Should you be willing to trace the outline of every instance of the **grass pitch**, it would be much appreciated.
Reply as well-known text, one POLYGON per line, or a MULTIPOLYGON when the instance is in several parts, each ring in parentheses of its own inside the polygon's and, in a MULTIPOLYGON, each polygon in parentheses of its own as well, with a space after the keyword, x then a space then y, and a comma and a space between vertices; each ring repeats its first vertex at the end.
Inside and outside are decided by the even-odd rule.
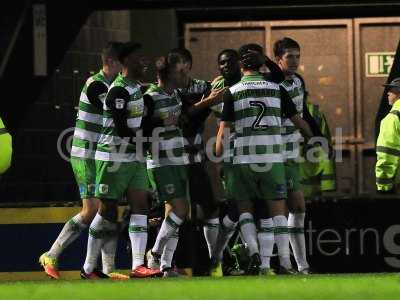
POLYGON ((78 280, 62 281, 48 281, 12 282, 0 284, 0 300, 72 300, 79 299, 90 300, 135 299, 196 300, 202 300, 273 299, 288 300, 292 299, 351 300, 358 299, 362 300, 377 299, 400 299, 400 276, 396 274, 347 274, 343 275, 276 276, 270 277, 236 277, 214 278, 186 278, 164 279, 140 279, 125 281, 88 281, 78 280))

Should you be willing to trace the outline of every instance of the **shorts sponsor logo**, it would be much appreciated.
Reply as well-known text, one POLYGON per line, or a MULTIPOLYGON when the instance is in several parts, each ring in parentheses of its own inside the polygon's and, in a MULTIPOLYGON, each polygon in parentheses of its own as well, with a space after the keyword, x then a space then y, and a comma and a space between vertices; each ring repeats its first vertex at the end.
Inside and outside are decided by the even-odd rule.
POLYGON ((284 195, 286 192, 286 188, 285 184, 280 184, 276 185, 276 193, 282 195, 284 195))
POLYGON ((86 186, 82 184, 83 185, 79 185, 79 190, 80 194, 84 194, 86 191, 86 186))
POLYGON ((100 184, 99 187, 99 192, 102 194, 107 194, 109 190, 109 186, 105 184, 100 184))
POLYGON ((174 184, 169 184, 165 185, 165 187, 167 194, 174 194, 175 190, 175 188, 174 184))

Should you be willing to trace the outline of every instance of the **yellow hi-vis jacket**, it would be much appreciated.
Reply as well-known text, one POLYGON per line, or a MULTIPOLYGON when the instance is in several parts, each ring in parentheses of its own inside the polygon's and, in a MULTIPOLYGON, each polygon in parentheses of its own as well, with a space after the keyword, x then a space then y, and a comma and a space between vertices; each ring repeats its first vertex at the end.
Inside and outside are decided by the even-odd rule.
MULTIPOLYGON (((336 183, 335 164, 334 157, 329 157, 321 147, 320 151, 318 163, 306 161, 300 164, 300 171, 301 181, 305 198, 309 199, 322 194, 320 192, 334 191, 336 188, 336 183)), ((324 137, 328 140, 329 146, 331 146, 331 135, 327 121, 323 113, 319 110, 319 106, 308 101, 306 104, 311 115, 319 126, 319 128, 324 137)))
POLYGON ((11 165, 12 149, 12 138, 11 136, 6 129, 1 118, 0 119, 0 174, 4 173, 10 166, 11 165))
POLYGON ((400 99, 397 99, 388 115, 381 121, 379 134, 376 147, 377 159, 375 170, 377 190, 382 191, 387 191, 392 190, 399 181, 400 151, 400 99))

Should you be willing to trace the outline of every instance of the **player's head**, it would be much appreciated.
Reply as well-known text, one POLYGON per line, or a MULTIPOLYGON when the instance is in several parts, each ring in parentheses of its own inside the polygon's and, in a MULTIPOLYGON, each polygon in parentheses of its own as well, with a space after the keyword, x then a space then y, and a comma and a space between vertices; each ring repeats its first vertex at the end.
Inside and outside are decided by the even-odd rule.
POLYGON ((185 68, 186 68, 184 58, 179 54, 175 52, 169 52, 168 55, 160 57, 156 60, 156 65, 157 77, 159 81, 163 83, 167 83, 174 88, 179 88, 184 87, 186 81, 185 68))
POLYGON ((250 44, 246 44, 240 47, 238 51, 240 61, 242 69, 244 70, 259 71, 259 70, 262 65, 257 62, 252 62, 251 64, 247 63, 244 62, 244 60, 245 56, 251 52, 256 52, 260 54, 263 54, 263 47, 257 44, 252 43, 250 44))
POLYGON ((122 49, 123 45, 123 43, 119 42, 109 41, 106 46, 102 49, 101 56, 103 66, 107 67, 109 72, 113 74, 116 74, 120 72, 122 68, 122 66, 119 60, 119 54, 122 49))
POLYGON ((149 66, 149 61, 141 52, 142 47, 141 44, 133 42, 128 42, 123 44, 122 49, 119 54, 119 59, 124 69, 128 71, 130 77, 137 79, 142 79, 149 66))
POLYGON ((175 48, 171 50, 170 53, 175 53, 181 56, 185 65, 185 71, 188 76, 190 72, 193 64, 193 58, 191 53, 188 49, 184 48, 175 48))
POLYGON ((387 92, 389 105, 393 105, 399 98, 400 100, 400 77, 394 79, 388 84, 384 84, 383 86, 387 88, 387 92))
POLYGON ((288 37, 285 37, 276 41, 274 44, 273 48, 275 59, 277 63, 284 73, 290 75, 294 74, 297 70, 300 62, 300 45, 294 40, 288 37))
POLYGON ((232 49, 223 49, 218 55, 218 56, 217 60, 220 73, 225 79, 230 79, 235 77, 240 76, 239 56, 237 51, 232 49))

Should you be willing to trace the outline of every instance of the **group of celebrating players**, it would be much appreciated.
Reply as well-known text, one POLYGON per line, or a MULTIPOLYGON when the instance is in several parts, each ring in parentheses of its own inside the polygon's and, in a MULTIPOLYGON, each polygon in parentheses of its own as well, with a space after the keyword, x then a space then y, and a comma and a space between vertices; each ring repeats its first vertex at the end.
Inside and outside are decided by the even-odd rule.
POLYGON ((87 80, 81 93, 71 152, 71 162, 82 200, 82 211, 66 223, 50 250, 41 255, 39 260, 48 276, 56 279, 61 278, 57 266, 59 256, 85 229, 89 228, 86 258, 80 276, 85 279, 112 278, 118 279, 179 276, 172 263, 183 223, 190 217, 190 206, 196 204, 201 207, 204 235, 208 248, 211 265, 210 275, 220 276, 223 252, 236 229, 247 246, 250 258, 246 273, 256 275, 311 273, 307 262, 304 233, 305 203, 300 183, 299 158, 303 148, 307 148, 307 141, 321 134, 305 105, 305 86, 302 78, 296 73, 300 58, 300 45, 292 39, 286 37, 275 42, 274 49, 275 63, 265 55, 262 47, 256 44, 245 44, 237 50, 225 49, 217 57, 220 75, 211 82, 191 78, 192 56, 187 49, 177 48, 156 60, 157 82, 149 85, 142 82, 151 62, 141 53, 141 44, 110 42, 102 52, 103 69, 87 80), (219 202, 213 194, 211 182, 218 179, 209 177, 204 165, 208 158, 203 140, 205 123, 210 114, 216 114, 218 131, 213 155, 223 158, 222 169, 225 195, 228 205, 226 213, 221 216, 219 202), (128 276, 115 272, 115 258, 118 235, 118 201, 125 197, 130 207, 129 230, 132 259, 132 271, 128 276), (159 201, 165 204, 165 215, 152 248, 146 252, 148 236, 149 193, 152 188, 156 190, 159 201), (275 243, 278 251, 280 267, 273 271, 270 261, 275 243), (297 265, 297 271, 292 267, 289 244, 291 245, 297 265), (101 255, 102 269, 97 265, 101 255), (306 142, 300 147, 302 136, 306 142))

